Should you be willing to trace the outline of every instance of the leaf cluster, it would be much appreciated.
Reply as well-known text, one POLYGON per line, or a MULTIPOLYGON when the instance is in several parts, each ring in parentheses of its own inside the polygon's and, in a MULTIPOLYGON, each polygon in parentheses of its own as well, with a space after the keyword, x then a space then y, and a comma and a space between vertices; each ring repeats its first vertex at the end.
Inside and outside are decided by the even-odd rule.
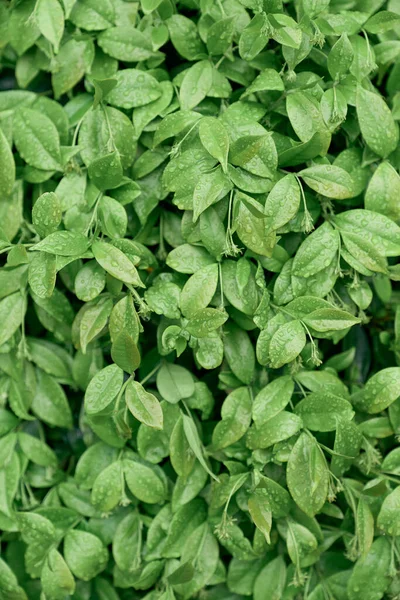
POLYGON ((199 0, 0 0, 0 600, 191 600, 390 600, 400 599, 400 449, 400 297, 396 284, 400 279, 400 3, 396 0, 199 0))

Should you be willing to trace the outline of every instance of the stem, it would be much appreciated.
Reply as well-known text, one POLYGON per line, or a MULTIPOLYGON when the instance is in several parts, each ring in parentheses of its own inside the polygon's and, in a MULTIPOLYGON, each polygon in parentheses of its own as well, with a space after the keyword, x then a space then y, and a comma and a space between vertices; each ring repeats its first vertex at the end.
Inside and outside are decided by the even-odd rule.
POLYGON ((164 222, 163 215, 161 212, 160 216, 159 235, 159 244, 158 257, 162 260, 164 261, 166 257, 167 253, 165 248, 164 237, 164 222))
POLYGON ((223 284, 222 269, 221 262, 219 262, 218 265, 219 274, 220 286, 220 293, 221 297, 220 298, 220 306, 223 311, 224 307, 224 293, 223 284))
POLYGON ((103 192, 99 192, 99 193, 96 199, 91 217, 91 218, 87 227, 85 231, 84 235, 88 235, 94 221, 97 217, 97 215, 98 205, 103 195, 103 192))
POLYGON ((226 14, 223 6, 221 0, 217 0, 218 7, 220 8, 221 13, 225 18, 226 14))
POLYGON ((126 284, 127 287, 130 291, 135 300, 139 307, 139 312, 143 315, 141 316, 145 317, 149 314, 150 310, 142 298, 131 284, 126 284))
POLYGON ((118 412, 122 397, 129 382, 133 379, 132 375, 130 375, 126 381, 125 381, 120 390, 117 397, 115 406, 114 411, 115 416, 118 412))
POLYGON ((107 125, 108 130, 110 138, 109 141, 109 148, 111 148, 111 151, 116 151, 116 148, 110 122, 108 114, 105 106, 101 103, 100 105, 103 111, 107 125))
POLYGON ((70 145, 74 146, 76 145, 78 134, 83 121, 85 114, 78 122, 75 129, 73 137, 72 144, 70 145))
POLYGON ((304 191, 300 178, 295 174, 295 177, 300 188, 301 195, 303 203, 304 209, 304 216, 302 225, 304 228, 305 233, 308 233, 314 229, 313 219, 312 219, 311 215, 308 210, 304 191))
POLYGON ((170 154, 174 155, 178 152, 179 152, 180 147, 193 130, 199 123, 200 119, 197 121, 196 121, 184 136, 172 149, 170 153, 170 154))
POLYGON ((139 383, 142 385, 148 381, 159 369, 161 367, 162 363, 160 361, 160 363, 156 365, 157 366, 153 368, 139 383))

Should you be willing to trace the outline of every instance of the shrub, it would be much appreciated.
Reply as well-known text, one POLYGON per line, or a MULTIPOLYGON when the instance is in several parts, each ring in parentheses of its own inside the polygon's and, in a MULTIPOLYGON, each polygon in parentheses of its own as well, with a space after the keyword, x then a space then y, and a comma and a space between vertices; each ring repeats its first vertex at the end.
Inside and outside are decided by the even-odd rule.
POLYGON ((0 483, 0 598, 6 600, 116 600, 145 598, 149 600, 242 600, 374 600, 399 597, 400 457, 396 436, 400 434, 400 294, 391 285, 400 279, 400 176, 399 130, 400 110, 400 6, 397 0, 247 0, 22 0, 0 4, 0 52, 3 75, 0 96, 0 483))

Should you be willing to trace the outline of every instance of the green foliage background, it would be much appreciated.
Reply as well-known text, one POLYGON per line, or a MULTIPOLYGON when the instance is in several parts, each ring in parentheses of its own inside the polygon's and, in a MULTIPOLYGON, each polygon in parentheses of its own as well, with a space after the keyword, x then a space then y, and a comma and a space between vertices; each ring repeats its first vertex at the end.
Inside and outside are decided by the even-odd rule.
POLYGON ((400 599, 400 517, 400 316, 398 292, 400 243, 400 0, 140 0, 14 0, 0 3, 0 463, 0 600, 190 600, 361 600, 400 599))

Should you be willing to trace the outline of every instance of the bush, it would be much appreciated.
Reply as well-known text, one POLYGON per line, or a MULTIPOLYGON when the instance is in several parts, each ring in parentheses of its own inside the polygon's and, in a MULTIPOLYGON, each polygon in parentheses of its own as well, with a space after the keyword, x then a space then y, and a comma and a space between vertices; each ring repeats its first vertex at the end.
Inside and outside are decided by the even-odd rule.
POLYGON ((399 294, 391 285, 400 279, 400 175, 399 131, 400 109, 400 3, 393 0, 144 0, 23 0, 0 4, 0 52, 3 78, 0 95, 0 474, 0 598, 6 600, 116 600, 144 598, 148 600, 296 600, 374 600, 399 598, 400 474, 400 323, 399 294))

